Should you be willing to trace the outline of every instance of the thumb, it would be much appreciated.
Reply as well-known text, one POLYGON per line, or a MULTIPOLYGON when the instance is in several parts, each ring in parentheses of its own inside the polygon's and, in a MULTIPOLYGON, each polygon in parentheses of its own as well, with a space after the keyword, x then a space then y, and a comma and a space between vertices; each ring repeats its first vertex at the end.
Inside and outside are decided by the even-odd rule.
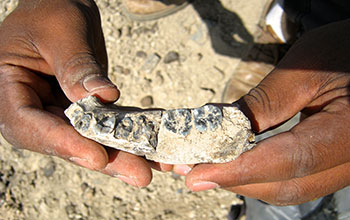
POLYGON ((60 8, 54 11, 44 29, 43 33, 39 33, 40 37, 39 51, 56 77, 60 85, 68 99, 73 102, 89 95, 94 95, 99 97, 102 101, 111 102, 119 98, 119 89, 107 78, 107 54, 97 6, 91 3, 88 7, 83 7, 65 6, 60 13, 60 8))
POLYGON ((340 95, 344 95, 344 88, 348 88, 347 80, 343 79, 349 70, 346 59, 348 51, 348 41, 346 32, 349 30, 350 22, 344 21, 324 26, 307 33, 297 41, 280 62, 276 68, 255 88, 246 95, 240 99, 237 103, 250 119, 254 130, 260 132, 278 124, 290 118, 305 107, 310 108, 306 110, 314 111, 321 108, 328 102, 340 95))
MULTIPOLYGON (((293 51, 293 47, 288 54, 284 58, 275 69, 264 78, 257 87, 253 88, 249 93, 242 97, 235 103, 246 115, 251 121, 253 130, 258 133, 272 127, 280 124, 291 118, 300 111, 310 104, 313 100, 318 95, 320 86, 324 83, 322 77, 315 71, 301 67, 296 61, 298 52, 298 48, 293 51)), ((301 66, 308 65, 304 63, 301 66)))
POLYGON ((278 125, 292 117, 305 107, 311 100, 312 92, 303 86, 299 86, 302 81, 303 83, 303 77, 297 80, 293 80, 293 75, 292 70, 276 69, 268 75, 258 86, 254 88, 247 94, 242 97, 236 102, 234 104, 240 108, 250 120, 254 131, 259 133, 271 127, 278 125))

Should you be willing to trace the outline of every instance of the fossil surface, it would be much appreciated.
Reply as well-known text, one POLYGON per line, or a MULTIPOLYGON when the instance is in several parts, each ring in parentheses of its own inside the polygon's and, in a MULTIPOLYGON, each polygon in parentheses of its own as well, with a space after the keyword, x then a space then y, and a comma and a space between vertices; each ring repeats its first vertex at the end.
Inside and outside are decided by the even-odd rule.
POLYGON ((107 146, 142 156, 154 161, 171 164, 223 163, 230 161, 236 158, 242 153, 250 149, 254 146, 254 134, 251 130, 251 126, 249 120, 238 108, 231 105, 218 105, 210 104, 194 109, 175 109, 171 110, 155 109, 141 109, 122 107, 112 104, 104 105, 95 96, 90 96, 73 103, 65 112, 66 116, 70 119, 71 123, 80 134, 88 138, 107 146))

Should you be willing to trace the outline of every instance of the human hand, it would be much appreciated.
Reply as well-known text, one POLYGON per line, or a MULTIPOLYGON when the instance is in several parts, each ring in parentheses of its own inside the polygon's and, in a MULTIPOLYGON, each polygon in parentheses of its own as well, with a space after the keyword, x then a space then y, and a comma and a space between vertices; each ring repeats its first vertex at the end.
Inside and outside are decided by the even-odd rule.
POLYGON ((203 164, 195 166, 186 178, 186 185, 194 191, 198 191, 221 187, 242 195, 263 200, 274 205, 287 205, 298 204, 309 201, 334 192, 350 184, 350 64, 349 60, 350 38, 350 19, 328 25, 308 33, 295 44, 275 69, 255 88, 237 102, 250 119, 256 132, 261 132, 273 127, 285 121, 301 111, 309 116, 289 131, 277 135, 262 141, 253 149, 243 154, 234 161, 223 164, 203 164))
POLYGON ((98 9, 93 0, 25 0, 19 2, 18 7, 5 20, 0 27, 0 97, 1 101, 0 112, 0 131, 7 141, 17 147, 45 154, 57 156, 84 167, 118 177, 129 184, 140 187, 148 185, 152 177, 150 166, 145 159, 123 152, 104 147, 79 135, 73 128, 65 122, 63 111, 69 104, 89 95, 94 95, 98 97, 104 102, 112 102, 118 99, 120 90, 107 79, 107 57, 98 9))

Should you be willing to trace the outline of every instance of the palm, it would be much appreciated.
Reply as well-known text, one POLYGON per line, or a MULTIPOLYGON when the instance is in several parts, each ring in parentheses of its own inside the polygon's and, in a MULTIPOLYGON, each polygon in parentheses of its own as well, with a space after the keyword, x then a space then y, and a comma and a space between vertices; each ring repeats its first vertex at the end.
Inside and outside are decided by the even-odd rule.
POLYGON ((106 149, 102 146, 81 136, 69 125, 63 119, 63 110, 69 103, 90 95, 94 95, 106 102, 115 101, 119 96, 119 90, 107 79, 107 56, 97 7, 92 0, 71 1, 51 0, 46 1, 34 0, 32 1, 20 1, 19 5, 12 14, 7 17, 0 27, 0 97, 2 101, 0 112, 1 133, 14 146, 46 154, 54 155, 73 162, 79 165, 111 175, 116 176, 135 186, 144 186, 148 184, 152 177, 150 168, 146 161, 142 158, 122 152, 106 149))

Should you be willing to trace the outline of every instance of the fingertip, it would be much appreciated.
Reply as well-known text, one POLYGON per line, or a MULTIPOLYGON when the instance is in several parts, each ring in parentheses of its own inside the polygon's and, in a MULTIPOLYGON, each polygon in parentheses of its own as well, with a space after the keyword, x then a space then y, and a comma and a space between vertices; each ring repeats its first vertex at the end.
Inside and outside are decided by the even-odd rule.
POLYGON ((190 173, 190 172, 192 169, 193 168, 188 165, 184 164, 176 164, 178 165, 174 165, 173 171, 177 174, 180 175, 185 176, 190 173))
POLYGON ((186 183, 187 187, 194 191, 201 191, 219 187, 220 186, 222 187, 229 186, 235 183, 237 180, 235 177, 235 172, 232 172, 234 166, 231 161, 227 163, 217 164, 200 164, 193 167, 191 171, 186 175, 186 183))
POLYGON ((75 102, 81 99, 91 95, 98 97, 102 101, 100 102, 108 103, 116 101, 120 96, 120 92, 116 85, 113 84, 106 76, 102 75, 97 75, 94 73, 90 73, 78 80, 74 79, 74 74, 65 77, 71 77, 72 79, 61 80, 61 85, 63 90, 70 101, 75 102))
POLYGON ((68 160, 79 166, 84 167, 89 169, 94 170, 96 169, 94 165, 91 160, 90 160, 86 158, 82 158, 73 156, 72 158, 71 156, 68 160))
POLYGON ((163 172, 167 172, 172 171, 174 166, 170 164, 168 164, 160 163, 160 167, 163 172))
POLYGON ((220 185, 214 181, 210 180, 206 180, 206 179, 201 177, 201 175, 193 175, 191 170, 191 172, 186 177, 185 183, 186 185, 191 191, 196 192, 209 190, 214 189, 220 187, 220 185))
POLYGON ((108 165, 106 167, 103 172, 109 175, 116 177, 129 184, 140 188, 144 187, 150 184, 152 177, 152 172, 149 164, 145 159, 140 157, 123 151, 119 151, 113 159, 109 161, 108 165))
MULTIPOLYGON (((186 186, 193 191, 192 189, 194 184, 197 182, 203 181, 203 176, 205 179, 205 168, 202 173, 201 168, 203 165, 204 164, 200 164, 198 165, 192 169, 191 170, 187 175, 183 175, 186 176, 185 181, 186 186)), ((178 166, 177 164, 174 168, 174 172, 175 172, 180 175, 181 175, 178 170, 178 166)))
POLYGON ((220 184, 214 183, 216 182, 202 181, 197 181, 199 182, 195 182, 190 185, 188 185, 189 189, 194 192, 206 191, 209 190, 221 187, 218 185, 220 184))
POLYGON ((91 95, 96 96, 101 102, 105 103, 109 103, 114 102, 119 99, 120 95, 120 92, 117 87, 106 87, 108 88, 103 88, 93 91, 95 92, 88 94, 91 95))
POLYGON ((107 166, 108 162, 108 156, 104 148, 100 145, 96 143, 96 147, 85 153, 84 158, 87 160, 91 167, 88 169, 99 171, 103 169, 107 166))
POLYGON ((108 156, 106 150, 99 144, 91 140, 87 139, 79 134, 70 126, 66 125, 62 125, 62 129, 58 128, 57 127, 56 132, 51 132, 51 139, 56 141, 48 145, 54 153, 53 155, 61 157, 70 161, 80 166, 87 168, 91 170, 102 170, 107 166, 108 162, 108 156))
POLYGON ((93 149, 87 150, 87 149, 83 152, 78 153, 77 155, 69 156, 68 160, 79 166, 87 168, 91 170, 93 170, 98 171, 103 169, 107 166, 108 162, 108 158, 105 154, 105 153, 100 150, 97 148, 98 149, 93 149))
POLYGON ((160 162, 148 161, 147 161, 151 168, 161 172, 168 172, 173 170, 173 165, 161 163, 160 162))
POLYGON ((130 185, 138 188, 142 188, 144 186, 140 186, 138 183, 137 179, 135 177, 131 177, 118 174, 119 175, 115 175, 113 176, 119 179, 125 183, 129 184, 130 185))
POLYGON ((107 77, 99 75, 89 75, 84 78, 82 83, 84 88, 88 94, 89 95, 93 95, 97 97, 103 102, 112 102, 116 101, 119 97, 120 96, 120 92, 117 87, 117 86, 112 83, 107 77))
POLYGON ((151 183, 153 176, 151 169, 145 159, 137 156, 135 155, 131 155, 133 156, 137 159, 134 159, 139 162, 135 162, 135 164, 138 168, 138 169, 131 173, 131 177, 135 178, 135 181, 137 185, 137 187, 142 188, 147 186, 151 183))

